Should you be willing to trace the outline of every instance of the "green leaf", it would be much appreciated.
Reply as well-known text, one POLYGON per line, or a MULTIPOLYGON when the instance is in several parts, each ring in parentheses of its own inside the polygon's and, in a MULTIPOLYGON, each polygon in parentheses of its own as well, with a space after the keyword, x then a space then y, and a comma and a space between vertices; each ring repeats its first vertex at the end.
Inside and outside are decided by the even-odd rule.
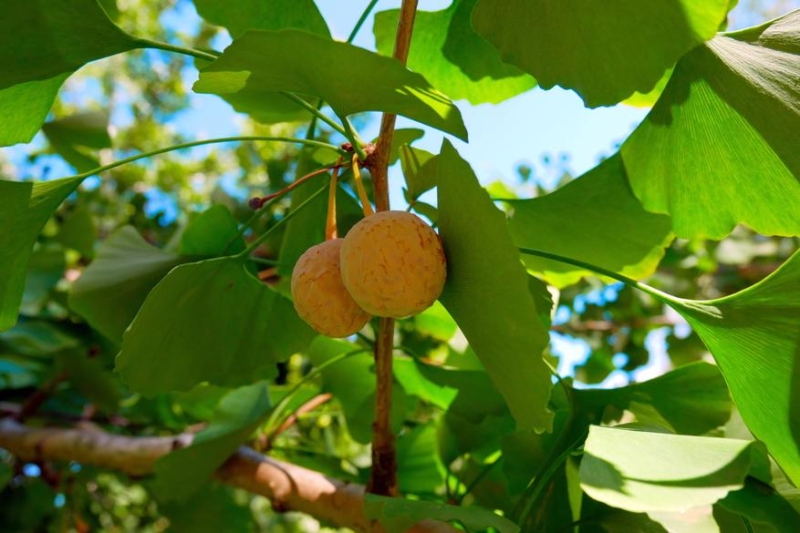
POLYGON ((395 378, 401 385, 407 394, 415 396, 444 410, 447 410, 457 395, 459 391, 451 387, 441 385, 433 381, 423 373, 419 367, 424 364, 409 358, 395 358, 393 365, 393 370, 395 378))
POLYGON ((260 0, 193 0, 199 15, 212 24, 226 27, 234 38, 239 38, 247 29, 276 30, 291 28, 304 30, 324 36, 329 37, 330 33, 323 17, 313 0, 274 0, 267 2, 260 0))
POLYGON ((243 444, 265 419, 271 408, 266 381, 232 391, 222 399, 208 426, 195 436, 190 446, 173 452, 159 459, 156 463, 155 470, 157 477, 156 492, 162 500, 185 500, 209 480, 218 467, 243 444))
POLYGON ((731 395, 747 426, 757 438, 766 444, 770 453, 794 483, 800 482, 800 397, 800 302, 797 297, 800 292, 800 252, 796 252, 781 267, 759 283, 740 292, 720 299, 700 302, 670 298, 665 300, 688 321, 712 353, 728 385, 731 395))
POLYGON ((95 329, 116 343, 120 343, 124 332, 133 320, 149 293, 168 272, 181 263, 180 257, 162 251, 147 243, 132 226, 124 226, 107 238, 100 247, 96 258, 73 285, 69 300, 70 307, 81 316, 95 329))
POLYGON ((78 251, 84 258, 93 258, 95 254, 93 249, 98 238, 98 232, 93 215, 89 207, 85 205, 80 205, 65 215, 65 219, 62 223, 58 234, 55 239, 66 247, 78 251))
POLYGON ((41 183, 0 181, 0 331, 8 329, 16 323, 19 306, 23 296, 27 265, 31 252, 40 232, 58 206, 80 183, 82 179, 66 178, 41 183))
POLYGON ((11 347, 15 353, 32 357, 48 357, 64 350, 77 347, 80 341, 50 321, 27 319, 23 318, 17 325, 0 335, 0 340, 11 347))
POLYGON ((654 433, 627 429, 592 426, 585 444, 580 469, 581 486, 588 496, 612 506, 634 512, 685 512, 691 509, 713 504, 733 491, 741 489, 759 448, 753 441, 654 433))
MULTIPOLYGON (((421 139, 424 135, 424 130, 417 128, 401 128, 395 130, 392 139, 392 144, 390 150, 389 166, 394 164, 400 159, 400 149, 406 145, 410 145, 415 141, 421 139)), ((377 142, 377 138, 372 141, 377 142)))
POLYGON ((183 233, 181 239, 181 254, 192 256, 212 256, 231 255, 243 251, 245 247, 245 243, 239 234, 239 229, 236 221, 228 208, 218 204, 211 207, 205 211, 193 218, 183 233))
POLYGON ((25 287, 19 311, 20 315, 36 316, 42 312, 52 300, 53 291, 64 276, 66 268, 65 253, 63 248, 54 243, 46 243, 34 248, 30 256, 25 281, 25 287))
POLYGON ((64 118, 45 123, 42 128, 54 150, 80 172, 86 172, 100 166, 99 159, 93 151, 111 147, 111 140, 108 130, 109 116, 107 111, 89 111, 74 114, 64 118))
POLYGON ((0 114, 3 118, 0 128, 0 146, 8 146, 20 143, 27 143, 31 141, 42 125, 46 118, 61 86, 70 74, 62 74, 45 80, 22 83, 0 90, 0 114))
POLYGON ((420 494, 434 494, 444 483, 446 470, 438 454, 437 443, 438 438, 436 426, 432 424, 420 425, 401 435, 397 441, 397 470, 399 474, 399 490, 405 494, 411 493, 420 494))
MULTIPOLYGON (((535 87, 537 81, 515 67, 502 62, 498 52, 472 29, 469 17, 477 0, 455 0, 447 9, 435 12, 419 11, 416 16, 408 61, 409 68, 422 74, 434 86, 455 100, 467 99, 471 104, 488 103, 498 103, 535 87)), ((399 9, 376 13, 373 29, 378 52, 388 57, 392 55, 399 18, 399 9)))
POLYGON ((740 222, 765 235, 800 235, 800 217, 792 215, 800 211, 800 155, 793 136, 785 134, 800 129, 800 87, 796 82, 800 73, 800 10, 754 29, 720 36, 687 54, 678 64, 659 102, 621 149, 633 191, 648 211, 670 214, 677 237, 722 239, 740 222))
POLYGON ((472 23, 477 32, 500 50, 502 59, 533 75, 545 89, 556 85, 575 90, 589 107, 612 105, 622 101, 636 91, 646 93, 654 87, 667 69, 692 48, 713 37, 727 13, 728 0, 711 0, 700 2, 689 0, 667 0, 656 2, 636 2, 621 0, 599 3, 588 0, 565 0, 555 3, 544 0, 479 0, 472 14, 472 23))
POLYGON ((419 149, 408 146, 401 146, 399 154, 400 161, 407 187, 407 195, 410 201, 415 200, 424 193, 432 189, 436 186, 438 177, 436 171, 437 159, 434 158, 434 154, 422 149, 419 149))
MULTIPOLYGON (((521 247, 538 249, 582 260, 635 279, 647 277, 654 272, 672 238, 670 221, 668 217, 647 212, 630 190, 621 157, 614 155, 586 174, 552 193, 541 197, 525 200, 511 200, 507 202, 513 208, 509 222, 509 230, 515 243, 521 247)), ((527 255, 522 259, 527 267, 557 287, 563 287, 576 282, 590 273, 575 266, 527 255)))
POLYGON ((225 486, 217 485, 206 485, 195 493, 185 502, 171 502, 159 504, 158 508, 169 521, 169 530, 196 533, 218 533, 224 531, 230 533, 248 532, 252 531, 254 518, 246 503, 238 501, 233 489, 225 486))
POLYGON ((3 67, 3 75, 0 81, 0 89, 31 81, 46 80, 54 84, 53 77, 71 73, 89 62, 143 46, 137 40, 113 24, 96 0, 62 0, 55 2, 48 0, 4 0, 0 9, 0 63, 3 67))
POLYGON ((219 258, 176 267, 151 291, 123 338, 122 349, 117 358, 117 371, 132 388, 146 396, 177 390, 187 390, 203 381, 222 386, 235 386, 276 375, 274 365, 296 351, 309 341, 313 333, 297 317, 290 302, 253 277, 238 258, 219 258))
POLYGON ((440 299, 458 324, 497 388, 505 399, 520 428, 542 431, 551 429, 552 414, 546 409, 552 385, 550 371, 542 356, 548 342, 548 333, 540 321, 535 303, 528 290, 527 276, 506 227, 505 216, 492 203, 485 191, 481 188, 473 171, 449 143, 445 142, 436 164, 438 181, 439 228, 448 261, 448 278, 440 299))
MULTIPOLYGON (((331 393, 339 402, 343 409, 349 432, 355 441, 362 443, 370 443, 372 436, 372 426, 375 410, 375 389, 374 356, 369 353, 356 353, 322 370, 323 390, 331 393)), ((319 366, 337 356, 358 350, 359 346, 345 341, 341 341, 319 336, 311 344, 308 353, 313 365, 319 366)), ((397 432, 402 426, 405 414, 406 396, 401 387, 396 385, 392 389, 392 406, 391 421, 393 430, 397 432)))
POLYGON ((425 520, 433 520, 445 522, 456 521, 461 523, 470 530, 481 530, 491 527, 496 529, 500 533, 519 533, 519 527, 512 522, 486 509, 474 506, 466 507, 459 507, 441 503, 393 498, 366 493, 364 510, 367 517, 377 521, 391 533, 404 533, 412 528, 416 524, 425 520))
POLYGON ((579 406, 585 409, 593 410, 600 416, 610 405, 619 410, 627 410, 633 413, 640 423, 662 426, 681 434, 702 435, 724 425, 731 416, 732 405, 726 384, 719 369, 715 366, 704 362, 699 362, 683 366, 651 380, 614 389, 574 389, 573 393, 579 406))
POLYGON ((119 381, 112 374, 110 369, 106 369, 100 360, 88 357, 85 350, 66 350, 58 355, 58 362, 62 369, 67 373, 70 384, 76 388, 87 400, 98 407, 105 413, 115 413, 122 395, 119 381))
POLYGON ((730 493, 722 500, 718 504, 722 507, 758 523, 769 524, 777 533, 795 533, 800 530, 800 513, 796 510, 772 488, 753 478, 747 478, 744 488, 730 493))
POLYGON ((201 70, 200 77, 194 86, 195 92, 237 97, 232 103, 237 110, 248 113, 261 120, 272 113, 269 100, 263 99, 284 91, 322 98, 341 116, 370 111, 391 112, 423 123, 466 140, 467 133, 458 110, 447 98, 428 84, 423 77, 407 70, 397 61, 348 44, 334 41, 297 30, 267 31, 251 30, 233 42, 217 60, 201 70))

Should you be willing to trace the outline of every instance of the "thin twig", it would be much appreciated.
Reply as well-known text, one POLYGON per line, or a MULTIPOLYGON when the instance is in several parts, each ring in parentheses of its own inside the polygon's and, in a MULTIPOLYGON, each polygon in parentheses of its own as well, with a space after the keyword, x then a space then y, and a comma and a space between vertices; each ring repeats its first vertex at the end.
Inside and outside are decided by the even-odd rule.
MULTIPOLYGON (((322 393, 312 398, 299 407, 286 418, 280 426, 269 435, 269 441, 273 441, 279 435, 287 430, 295 424, 300 417, 315 410, 315 409, 329 401, 333 396, 329 393, 322 393)), ((266 449, 270 449, 268 445, 266 449)))
MULTIPOLYGON (((390 422, 392 383, 392 360, 394 329, 394 318, 380 318, 376 346, 375 347, 376 397, 375 419, 373 425, 372 456, 372 467, 367 488, 370 492, 381 495, 398 495, 395 439, 390 422)), ((393 114, 383 113, 377 147, 368 165, 373 177, 373 189, 377 212, 389 210, 388 177, 388 166, 396 118, 393 114)), ((408 55, 417 7, 417 0, 403 0, 395 42, 394 57, 405 65, 408 55)))
POLYGON ((22 405, 14 418, 19 422, 23 422, 32 416, 54 391, 59 385, 67 379, 68 375, 67 371, 63 371, 41 385, 22 405))

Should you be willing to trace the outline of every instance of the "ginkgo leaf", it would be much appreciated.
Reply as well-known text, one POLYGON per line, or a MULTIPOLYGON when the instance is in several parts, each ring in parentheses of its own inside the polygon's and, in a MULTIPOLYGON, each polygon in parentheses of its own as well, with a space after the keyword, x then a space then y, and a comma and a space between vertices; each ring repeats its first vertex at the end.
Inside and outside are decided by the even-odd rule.
MULTIPOLYGON (((368 444, 372 437, 372 424, 375 414, 375 389, 374 356, 351 343, 319 336, 312 342, 308 352, 312 363, 318 367, 338 356, 352 352, 356 352, 336 363, 328 366, 322 371, 323 390, 331 392, 342 406, 349 431, 355 441, 368 444)), ((393 431, 398 431, 402 426, 405 413, 406 399, 402 386, 393 386, 392 391, 392 405, 391 422, 393 431)))
POLYGON ((397 61, 349 44, 335 41, 298 30, 266 31, 250 30, 233 42, 218 59, 201 70, 199 79, 194 86, 195 92, 216 94, 226 97, 237 110, 251 114, 258 120, 275 116, 274 102, 287 102, 280 112, 297 109, 297 105, 280 93, 284 91, 321 98, 342 116, 369 111, 381 111, 395 113, 452 134, 466 140, 467 133, 458 110, 446 96, 436 90, 420 75, 407 70, 397 61))
MULTIPOLYGON (((576 258, 636 279, 641 279, 653 273, 672 239, 669 217, 647 212, 630 190, 621 157, 614 155, 584 175, 552 193, 533 199, 507 201, 512 208, 509 223, 509 229, 516 245, 521 247, 539 249, 576 258)), ((591 272, 567 264, 527 255, 523 260, 527 267, 555 286, 562 287, 576 282, 591 272)))
POLYGON ((575 389, 573 394, 583 410, 597 411, 593 419, 599 419, 609 407, 629 411, 636 416, 638 422, 661 426, 681 434, 700 435, 711 431, 725 424, 731 415, 732 404, 725 381, 717 366, 702 361, 683 366, 651 380, 611 389, 575 389), (674 391, 681 391, 677 396, 674 391))
POLYGON ((8 329, 16 323, 20 304, 23 296, 27 265, 34 245, 43 227, 63 200, 76 189, 82 180, 78 178, 65 178, 44 182, 15 182, 0 180, 0 331, 8 329))
POLYGON ((444 522, 455 521, 462 523, 472 530, 483 530, 490 527, 494 528, 501 533, 518 533, 520 529, 516 524, 496 514, 489 510, 474 506, 466 507, 434 502, 385 497, 372 494, 366 494, 365 513, 369 518, 376 520, 387 529, 388 533, 402 533, 411 530, 415 524, 427 520, 436 520, 444 522))
POLYGON ((0 79, 0 89, 31 81, 48 80, 60 75, 71 73, 89 62, 144 46, 140 42, 117 27, 108 17, 96 0, 61 0, 54 2, 47 0, 4 0, 0 5, 0 63, 3 67, 3 75, 0 79))
MULTIPOLYGON (((470 17, 476 0, 455 0, 449 7, 441 11, 431 12, 420 11, 416 14, 412 39, 407 63, 409 68, 424 75, 431 84, 455 100, 465 99, 473 104, 486 103, 498 103, 530 89, 536 86, 536 80, 513 66, 502 62, 498 52, 474 31, 470 23, 470 17)), ((377 13, 375 17, 374 30, 378 52, 388 56, 392 54, 399 17, 399 9, 377 13)))
POLYGON ((111 139, 108 131, 109 115, 107 111, 86 111, 48 122, 41 126, 53 149, 80 172, 85 172, 100 166, 96 151, 100 149, 111 147, 111 139))
POLYGON ((326 36, 330 35, 327 25, 318 8, 313 0, 274 0, 267 2, 260 0, 193 0, 199 15, 213 24, 226 27, 235 39, 249 29, 276 30, 291 28, 304 30, 326 36))
POLYGON ((157 494, 164 500, 184 500, 194 493, 209 480, 213 473, 255 430, 267 417, 271 409, 271 405, 266 382, 260 382, 253 385, 237 389, 222 398, 207 426, 195 436, 190 446, 175 451, 160 458, 156 463, 155 469, 157 477, 156 486, 157 494))
POLYGON ((663 94, 649 115, 625 143, 621 150, 632 189, 648 211, 670 214, 677 237, 722 239, 738 224, 745 224, 760 233, 770 235, 800 235, 800 155, 795 136, 788 133, 800 131, 800 11, 796 11, 759 27, 719 36, 689 53, 679 62, 663 94))
POLYGON ((81 316, 94 328, 113 341, 121 342, 123 334, 144 302, 151 289, 173 268, 183 261, 177 256, 163 251, 147 243, 133 226, 124 226, 106 239, 100 247, 97 256, 73 285, 69 300, 70 307, 81 316))
POLYGON ((476 31, 500 50, 503 60, 515 65, 534 76, 545 89, 556 85, 575 90, 589 107, 614 105, 636 92, 650 92, 662 76, 682 55, 714 35, 725 18, 729 5, 728 0, 666 0, 643 2, 624 0, 608 0, 604 2, 589 0, 562 0, 558 2, 543 0, 479 0, 472 14, 472 23, 476 31))
POLYGON ((743 291, 720 299, 700 302, 671 298, 667 300, 692 326, 712 353, 729 387, 731 395, 748 427, 757 438, 765 443, 770 453, 792 481, 800 483, 800 351, 800 252, 797 252, 777 270, 757 284, 743 291))
POLYGON ((553 415, 548 409, 548 401, 552 385, 549 368, 542 357, 548 342, 548 334, 539 318, 536 305, 528 289, 528 279, 507 229, 503 213, 494 206, 485 190, 481 188, 473 171, 449 143, 445 142, 440 155, 436 157, 439 213, 439 227, 448 260, 447 281, 440 300, 459 325, 493 382, 504 398, 521 428, 542 431, 551 429, 553 415))
POLYGON ((758 453, 763 453, 754 441, 678 435, 620 428, 592 426, 585 444, 580 469, 581 486, 589 497, 612 506, 634 512, 685 512, 695 508, 713 504, 731 492, 742 488, 758 453))
POLYGON ((275 363, 306 347, 314 332, 300 320, 289 301, 260 282, 249 273, 241 260, 228 257, 187 264, 175 268, 151 291, 123 338, 122 348, 116 362, 118 372, 133 389, 147 396, 178 390, 187 390, 203 381, 226 386, 250 383, 255 379, 270 377, 276 374, 275 363))
POLYGON ((0 116, 4 117, 0 125, 0 146, 8 146, 20 143, 30 142, 39 130, 46 118, 61 86, 70 74, 61 74, 48 79, 22 83, 0 90, 0 116))

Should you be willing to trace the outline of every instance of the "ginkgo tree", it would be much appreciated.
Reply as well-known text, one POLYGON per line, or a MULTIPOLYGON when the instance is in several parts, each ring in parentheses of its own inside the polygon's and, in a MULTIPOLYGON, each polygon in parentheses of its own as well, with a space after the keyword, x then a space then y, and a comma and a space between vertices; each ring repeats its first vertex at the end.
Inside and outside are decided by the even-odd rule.
POLYGON ((730 0, 648 2, 572 0, 455 0, 441 11, 418 11, 414 0, 394 10, 353 13, 354 29, 346 43, 334 39, 314 0, 193 0, 205 26, 192 43, 157 37, 112 0, 4 0, 0 6, 0 144, 29 143, 38 132, 76 174, 40 180, 5 174, 0 185, 0 525, 3 531, 63 530, 248 531, 266 527, 250 498, 264 495, 275 512, 300 511, 326 524, 359 531, 640 532, 798 532, 800 523, 800 254, 800 10, 754 27, 727 33, 730 0), (336 340, 316 333, 295 311, 290 283, 295 263, 310 248, 347 231, 374 210, 389 211, 388 167, 400 166, 408 208, 437 230, 447 261, 446 281, 437 302, 414 317, 373 319, 353 336, 336 340), (589 108, 628 102, 653 108, 614 155, 554 191, 498 197, 486 190, 452 141, 470 137, 455 101, 498 103, 538 87, 572 89, 589 108), (106 66, 121 56, 132 65, 149 62, 145 49, 174 59, 193 73, 192 87, 148 78, 149 107, 135 109, 129 135, 109 134, 109 110, 78 109, 64 115, 58 92, 84 65, 91 64, 106 91, 122 73, 106 66), (137 187, 160 160, 159 181, 190 189, 187 174, 223 175, 226 169, 266 169, 268 183, 252 187, 247 201, 218 193, 180 204, 186 210, 175 224, 119 215, 141 209, 137 187), (154 113, 189 91, 217 96, 253 120, 246 135, 155 144, 154 113), (678 337, 669 346, 675 369, 653 379, 615 388, 583 389, 609 374, 615 352, 625 353, 631 370, 648 360, 643 338, 667 309, 691 328, 692 354, 680 358, 678 337), (575 376, 557 375, 549 340, 564 329, 590 340, 592 355, 575 376), (396 115, 418 122, 445 137, 437 154, 413 146, 423 130, 394 128, 396 115), (192 169, 167 157, 199 146, 236 147, 192 169), (725 246, 745 250, 734 283, 708 257, 725 246), (695 276, 682 276, 687 261, 704 265, 719 290, 709 298, 695 276), (351 44, 367 17, 373 17, 374 50, 351 44), (366 140, 360 126, 373 113, 382 113, 379 137, 366 140), (116 526, 106 508, 126 504, 131 521, 116 526), (587 293, 604 285, 615 295, 587 304, 587 293), (213 46, 216 31, 227 31, 233 41, 221 51, 213 46))

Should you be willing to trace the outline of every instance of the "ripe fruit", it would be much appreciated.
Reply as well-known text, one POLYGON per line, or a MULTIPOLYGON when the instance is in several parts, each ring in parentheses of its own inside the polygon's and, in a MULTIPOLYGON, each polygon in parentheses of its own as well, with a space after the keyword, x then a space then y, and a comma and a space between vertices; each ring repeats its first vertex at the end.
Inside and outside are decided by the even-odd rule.
POLYGON ((343 285, 340 270, 340 250, 343 244, 343 239, 334 239, 309 248, 297 261, 291 278, 291 289, 295 308, 299 316, 315 330, 330 337, 346 337, 359 331, 370 319, 370 315, 355 302, 343 285))
POLYGON ((348 232, 341 250, 341 274, 344 285, 357 304, 373 315, 400 318, 416 314, 431 306, 441 293, 446 278, 446 260, 440 239, 434 230, 414 214, 400 211, 383 211, 367 217, 359 222, 348 232))

